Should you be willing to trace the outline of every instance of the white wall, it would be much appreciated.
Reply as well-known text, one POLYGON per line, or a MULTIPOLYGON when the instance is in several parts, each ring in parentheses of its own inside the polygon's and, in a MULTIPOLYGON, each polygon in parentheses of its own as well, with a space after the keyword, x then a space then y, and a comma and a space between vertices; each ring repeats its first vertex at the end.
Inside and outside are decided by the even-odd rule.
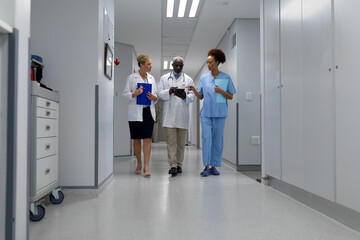
POLYGON ((29 63, 29 48, 30 26, 30 1, 22 0, 16 0, 14 3, 15 16, 14 14, 14 27, 19 30, 18 57, 18 78, 17 121, 17 133, 16 180, 16 200, 15 207, 16 211, 15 224, 15 239, 26 239, 27 230, 28 214, 27 188, 28 172, 27 152, 28 148, 27 138, 28 112, 28 89, 29 73, 28 69, 29 63))
POLYGON ((115 92, 114 115, 114 156, 125 156, 131 154, 131 142, 129 129, 128 122, 128 100, 124 97, 122 95, 126 82, 127 76, 134 72, 135 67, 133 59, 136 59, 133 46, 116 42, 115 43, 115 58, 119 58, 120 64, 118 67, 115 67, 115 74, 114 78, 115 86, 115 92))
POLYGON ((43 83, 60 92, 60 144, 59 156, 60 160, 60 186, 69 186, 90 187, 95 185, 95 86, 99 85, 99 130, 98 181, 99 185, 112 171, 113 160, 113 81, 103 77, 104 46, 102 33, 103 23, 103 7, 106 6, 113 23, 113 1, 94 1, 80 0, 74 1, 32 0, 32 19, 31 23, 32 29, 31 53, 42 56, 44 62, 43 83))
MULTIPOLYGON (((99 86, 99 138, 98 142, 99 146, 98 181, 99 185, 109 176, 113 173, 113 158, 114 154, 113 143, 114 126, 113 122, 114 104, 114 68, 112 69, 113 75, 110 81, 104 74, 104 48, 103 33, 104 27, 103 23, 104 19, 103 15, 105 7, 112 24, 114 24, 114 0, 99 0, 98 13, 98 35, 97 44, 98 52, 97 59, 98 79, 97 83, 99 86)), ((114 47, 114 43, 114 39, 111 39, 109 45, 114 47)), ((114 29, 112 29, 112 36, 114 36, 114 29)), ((114 48, 112 50, 114 56, 114 48)))
POLYGON ((251 136, 260 136, 260 24, 259 19, 237 19, 235 23, 236 24, 237 40, 237 92, 236 97, 239 104, 239 143, 238 147, 239 151, 239 165, 261 165, 260 145, 255 145, 251 144, 251 136), (252 96, 252 101, 247 101, 245 97, 247 92, 250 92, 252 96))
POLYGON ((6 205, 5 207, 6 199, 6 172, 7 160, 6 156, 7 152, 7 116, 7 93, 8 71, 8 34, 0 33, 0 239, 4 239, 5 229, 5 213, 6 205))
MULTIPOLYGON (((27 156, 28 146, 27 142, 28 106, 28 88, 29 74, 28 70, 29 62, 28 56, 29 52, 30 22, 30 2, 23 0, 4 0, 0 2, 0 21, 8 27, 15 28, 19 31, 17 65, 18 65, 17 74, 18 83, 17 90, 17 109, 16 113, 17 117, 16 129, 17 133, 16 140, 16 160, 15 199, 14 206, 16 210, 15 213, 15 234, 14 239, 26 239, 27 234, 28 208, 27 195, 28 161, 27 156)), ((5 96, 4 91, 7 91, 7 87, 6 82, 8 78, 7 67, 8 36, 0 34, 0 75, 1 87, 0 85, 1 99, 5 96)), ((4 238, 4 203, 2 198, 0 209, 1 215, 0 226, 1 238, 4 238)), ((6 141, 3 135, 3 129, 1 129, 1 142, 6 141)), ((2 197, 5 190, 2 185, 0 189, 2 197)), ((1 128, 5 127, 3 119, 1 119, 1 128)), ((8 117, 2 110, 1 117, 8 117)), ((5 151, 1 151, 1 159, 3 159, 5 151)), ((6 167, 2 163, 1 168, 6 167)), ((6 174, 2 174, 3 178, 6 174)), ((6 220, 11 222, 11 219, 6 220)), ((2 143, 1 149, 4 145, 2 143)))
POLYGON ((15 7, 17 7, 16 2, 18 1, 10 0, 1 0, 0 3, 0 21, 2 21, 9 25, 9 26, 14 27, 15 19, 15 7))

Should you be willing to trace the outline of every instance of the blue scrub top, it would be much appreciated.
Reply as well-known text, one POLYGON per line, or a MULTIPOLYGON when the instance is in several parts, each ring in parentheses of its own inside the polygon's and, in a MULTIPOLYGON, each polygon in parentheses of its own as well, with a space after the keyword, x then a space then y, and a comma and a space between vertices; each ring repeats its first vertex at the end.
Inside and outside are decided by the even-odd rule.
MULTIPOLYGON (((203 95, 203 106, 201 110, 200 116, 205 117, 227 117, 228 113, 228 105, 227 98, 225 102, 216 102, 216 96, 217 94, 214 89, 215 87, 215 80, 211 72, 207 72, 209 73, 203 75, 200 79, 199 85, 197 91, 203 95)), ((231 77, 225 73, 221 72, 217 75, 216 79, 228 79, 228 87, 227 92, 231 94, 235 94, 236 90, 232 81, 231 77)))

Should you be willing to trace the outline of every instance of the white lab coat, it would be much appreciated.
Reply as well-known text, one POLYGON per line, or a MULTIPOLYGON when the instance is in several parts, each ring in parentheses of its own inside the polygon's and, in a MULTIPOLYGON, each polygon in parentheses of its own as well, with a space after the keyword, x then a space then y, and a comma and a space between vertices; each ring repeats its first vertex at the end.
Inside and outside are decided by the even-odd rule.
POLYGON ((173 94, 169 95, 169 88, 174 87, 184 88, 185 86, 194 85, 193 81, 188 75, 181 73, 180 77, 176 80, 172 72, 171 72, 162 76, 159 83, 158 90, 157 94, 160 99, 164 100, 163 121, 163 127, 189 129, 189 104, 194 101, 195 96, 193 92, 188 90, 188 88, 185 88, 186 95, 186 99, 182 99, 178 97, 173 94))
MULTIPOLYGON (((128 121, 143 121, 143 105, 140 105, 136 104, 136 97, 133 98, 132 95, 135 91, 137 87, 137 83, 144 83, 144 81, 141 77, 138 71, 127 77, 127 81, 123 92, 123 96, 127 97, 129 99, 128 108, 128 121)), ((148 73, 147 74, 148 83, 152 84, 152 94, 156 95, 157 89, 156 83, 154 77, 148 73)), ((151 101, 150 110, 151 108, 151 115, 155 122, 156 119, 156 115, 155 108, 154 104, 157 102, 151 101)))

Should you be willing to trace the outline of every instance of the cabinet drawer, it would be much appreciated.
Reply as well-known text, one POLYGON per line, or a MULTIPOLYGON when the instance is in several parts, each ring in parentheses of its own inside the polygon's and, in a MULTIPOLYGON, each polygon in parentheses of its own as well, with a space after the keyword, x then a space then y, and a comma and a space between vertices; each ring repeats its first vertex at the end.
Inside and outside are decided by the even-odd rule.
POLYGON ((57 113, 59 113, 55 110, 49 109, 39 107, 38 106, 36 110, 37 112, 37 117, 46 118, 57 119, 57 113))
POLYGON ((37 99, 36 106, 39 107, 47 108, 55 110, 58 110, 58 103, 54 101, 39 97, 37 97, 37 99))
POLYGON ((50 138, 41 138, 36 140, 36 159, 45 157, 59 153, 58 152, 58 144, 57 137, 52 137, 50 138))
POLYGON ((58 135, 57 124, 57 120, 51 119, 37 118, 36 121, 36 134, 37 132, 36 138, 47 137, 51 137, 56 136, 58 135))
POLYGON ((49 157, 48 157, 37 160, 36 161, 36 192, 37 192, 53 182, 58 180, 58 155, 54 155, 49 157))

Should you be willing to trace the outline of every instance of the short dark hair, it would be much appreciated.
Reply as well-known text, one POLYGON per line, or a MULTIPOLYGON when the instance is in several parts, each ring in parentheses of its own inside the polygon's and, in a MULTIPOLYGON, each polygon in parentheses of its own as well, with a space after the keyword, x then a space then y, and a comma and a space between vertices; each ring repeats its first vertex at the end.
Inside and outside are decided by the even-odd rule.
POLYGON ((208 52, 208 56, 213 56, 217 62, 218 61, 220 63, 225 63, 226 59, 224 52, 220 49, 212 49, 208 52))

